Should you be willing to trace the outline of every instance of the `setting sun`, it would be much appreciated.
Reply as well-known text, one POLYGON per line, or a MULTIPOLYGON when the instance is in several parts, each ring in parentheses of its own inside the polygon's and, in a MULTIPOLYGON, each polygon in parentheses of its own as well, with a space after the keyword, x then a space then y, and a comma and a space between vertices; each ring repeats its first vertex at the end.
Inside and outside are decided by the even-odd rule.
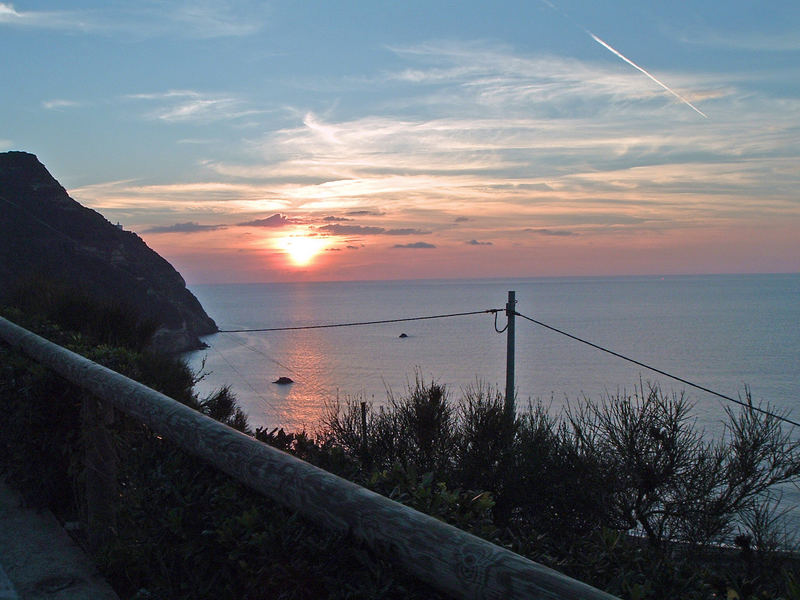
POLYGON ((278 240, 278 247, 286 252, 292 264, 299 266, 306 266, 310 264, 319 252, 323 250, 327 244, 324 238, 299 235, 295 236, 284 237, 278 240))

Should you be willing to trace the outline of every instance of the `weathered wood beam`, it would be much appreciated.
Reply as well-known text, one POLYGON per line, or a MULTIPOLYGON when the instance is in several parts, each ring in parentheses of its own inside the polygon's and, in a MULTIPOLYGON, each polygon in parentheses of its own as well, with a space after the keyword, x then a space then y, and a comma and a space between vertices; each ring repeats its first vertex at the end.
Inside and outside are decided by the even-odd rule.
POLYGON ((145 386, 44 339, 0 317, 0 337, 70 381, 145 424, 156 432, 255 490, 324 527, 348 534, 395 561, 408 571, 439 590, 458 598, 507 600, 517 598, 549 600, 560 599, 613 600, 613 596, 366 489, 253 439, 145 386))

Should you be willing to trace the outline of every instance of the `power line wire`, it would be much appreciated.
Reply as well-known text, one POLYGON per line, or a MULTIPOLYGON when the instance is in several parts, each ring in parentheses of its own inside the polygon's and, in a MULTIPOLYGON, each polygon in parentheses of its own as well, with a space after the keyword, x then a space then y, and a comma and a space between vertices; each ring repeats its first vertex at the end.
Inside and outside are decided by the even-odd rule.
MULTIPOLYGON (((331 324, 268 328, 260 328, 233 330, 219 330, 219 333, 233 334, 242 333, 289 331, 354 326, 381 324, 434 319, 481 314, 495 314, 495 320, 498 312, 502 312, 506 309, 487 309, 485 310, 405 318, 331 324)), ((297 374, 295 370, 260 350, 238 340, 233 336, 237 344, 263 356, 277 365, 292 373, 297 374)), ((332 397, 338 394, 324 388, 318 384, 311 382, 311 387, 316 389, 324 397, 332 397)), ((212 345, 213 349, 238 373, 217 348, 212 345)), ((242 378, 249 387, 255 391, 248 381, 239 373, 242 378)))
MULTIPOLYGON (((599 350, 607 353, 705 392, 796 426, 800 428, 800 423, 772 412, 760 408, 697 384, 588 341, 515 311, 515 315, 543 327, 599 350)), ((499 333, 503 333, 509 325, 502 329, 497 328, 497 314, 507 309, 487 309, 485 310, 405 318, 369 321, 332 324, 325 324, 269 328, 261 328, 230 330, 219 330, 218 333, 237 333, 285 331, 359 326, 426 320, 483 314, 495 314, 495 330, 499 333)), ((68 235, 56 229, 20 205, 0 195, 1 200, 19 209, 44 226, 67 239, 77 246, 77 242, 68 235)), ((218 349, 214 348, 228 365, 235 371, 260 398, 269 404, 237 370, 227 360, 218 349)), ((273 358, 243 343, 243 346, 259 353, 288 370, 293 371, 273 358)))
MULTIPOLYGON (((320 397, 324 398, 337 396, 338 392, 334 393, 333 391, 322 386, 313 381, 305 380, 297 370, 286 365, 272 357, 262 350, 249 345, 239 340, 234 336, 230 337, 240 346, 264 357, 275 364, 298 377, 303 385, 307 385, 316 390, 320 397)), ((268 403, 273 410, 277 416, 278 410, 272 404, 268 403)))
POLYGON ((607 353, 675 380, 697 389, 772 417, 788 423, 794 426, 800 427, 800 423, 775 413, 760 408, 753 405, 720 393, 664 371, 621 354, 583 339, 520 313, 514 310, 515 316, 518 316, 535 324, 607 353))
MULTIPOLYGON (((239 346, 249 350, 262 356, 273 362, 277 365, 291 372, 295 372, 292 368, 285 365, 276 359, 270 356, 261 350, 253 347, 249 345, 245 342, 239 340, 233 336, 231 337, 239 346)), ((238 333, 236 332, 220 331, 220 333, 238 333)))
POLYGON ((495 314, 506 309, 487 309, 485 310, 435 315, 393 319, 331 324, 323 324, 268 328, 258 328, 231 330, 219 330, 219 333, 243 333, 284 331, 314 329, 346 327, 393 323, 413 321, 437 319, 480 314, 495 314))
POLYGON ((259 398, 263 401, 266 406, 270 408, 273 412, 277 412, 276 408, 265 397, 260 394, 250 382, 227 358, 215 345, 210 345, 211 349, 215 351, 220 357, 239 377, 255 394, 259 398))

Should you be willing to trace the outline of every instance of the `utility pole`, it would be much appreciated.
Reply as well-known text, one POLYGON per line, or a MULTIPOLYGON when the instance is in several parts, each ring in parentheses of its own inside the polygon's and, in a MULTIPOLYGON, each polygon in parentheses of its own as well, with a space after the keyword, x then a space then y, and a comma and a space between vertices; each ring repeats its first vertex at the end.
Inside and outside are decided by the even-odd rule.
POLYGON ((507 357, 506 378, 505 409, 506 417, 512 420, 515 415, 515 312, 516 301, 515 296, 515 291, 508 291, 508 300, 506 305, 507 325, 507 357))

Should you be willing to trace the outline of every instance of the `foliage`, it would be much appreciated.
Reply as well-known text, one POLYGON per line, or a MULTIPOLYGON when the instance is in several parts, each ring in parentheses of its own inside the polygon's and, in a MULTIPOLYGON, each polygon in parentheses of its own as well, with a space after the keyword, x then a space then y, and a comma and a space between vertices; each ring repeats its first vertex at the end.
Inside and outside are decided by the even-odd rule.
MULTIPOLYGON (((378 409, 366 402, 366 431, 362 430, 361 401, 351 397, 332 403, 318 433, 255 429, 255 438, 626 599, 687 598, 800 598, 800 563, 776 505, 775 485, 800 478, 800 448, 777 417, 758 412, 746 392, 747 407, 728 412, 725 438, 709 441, 695 428, 690 401, 682 394, 665 394, 654 384, 595 402, 585 398, 559 417, 541 402, 531 403, 511 421, 505 414, 501 392, 479 382, 463 391, 458 403, 441 384, 417 376, 404 395, 389 394, 386 406, 378 409)), ((351 540, 319 530, 296 515, 247 490, 137 424, 123 418, 114 423, 113 433, 120 457, 117 533, 101 554, 103 568, 124 598, 397 598, 437 596, 351 540)), ((0 345, 0 469, 32 499, 82 515, 80 413, 83 392, 0 345)), ((191 388, 198 377, 176 359, 149 353, 140 345, 111 343, 128 335, 73 328, 69 317, 56 324, 43 315, 17 310, 5 311, 16 321, 244 432, 250 428, 229 387, 199 399, 191 388)))
POLYGON ((211 418, 216 420, 242 432, 250 433, 249 426, 246 414, 238 406, 235 397, 231 391, 229 386, 223 386, 205 399, 199 402, 199 410, 211 418))
POLYGON ((342 445, 352 452, 358 447, 362 449, 375 468, 391 468, 397 463, 422 473, 434 472, 442 476, 450 469, 452 456, 449 451, 453 443, 454 411, 447 388, 432 381, 427 387, 418 372, 413 386, 409 384, 406 395, 398 396, 389 391, 386 406, 376 413, 369 405, 368 425, 369 435, 366 446, 361 448, 360 419, 354 415, 360 414, 360 404, 352 401, 347 404, 342 419, 332 415, 327 422, 335 425, 327 434, 328 439, 342 445))
POLYGON ((779 592, 788 594, 800 566, 796 556, 785 551, 794 549, 794 540, 781 529, 781 514, 774 511, 774 486, 800 478, 800 449, 775 415, 757 411, 747 395, 748 406, 738 413, 729 410, 725 438, 709 442, 695 427, 686 395, 664 394, 656 385, 640 385, 632 395, 620 394, 595 402, 585 398, 558 417, 540 402, 532 403, 511 422, 505 417, 502 394, 481 382, 463 391, 461 403, 453 403, 436 382, 426 385, 418 379, 405 398, 390 395, 388 406, 376 411, 367 403, 367 437, 361 435, 360 403, 351 398, 329 406, 319 443, 344 451, 361 464, 360 479, 384 494, 447 520, 456 519, 459 490, 486 490, 492 516, 476 513, 468 518, 479 533, 543 563, 626 598, 710 598, 734 589, 741 599, 752 593, 774 598, 779 592), (426 432, 439 431, 445 422, 448 429, 433 443, 426 432), (775 572, 794 574, 776 579, 775 572))
POLYGON ((508 484, 510 479, 504 471, 508 463, 509 453, 508 441, 516 434, 516 423, 509 423, 504 410, 504 400, 500 392, 480 382, 464 390, 457 417, 460 426, 454 440, 455 477, 459 484, 469 488, 491 490, 496 497, 504 495, 505 490, 503 484, 508 484))
POLYGON ((366 482, 365 486, 394 500, 437 518, 445 522, 485 538, 497 538, 497 530, 492 519, 492 510, 494 502, 490 493, 458 489, 450 490, 445 483, 435 479, 431 471, 420 476, 413 467, 405 468, 398 464, 388 471, 374 471, 366 482))
POLYGON ((102 556, 107 574, 115 582, 123 597, 131 597, 138 589, 140 597, 161 598, 168 599, 219 598, 275 599, 312 598, 434 598, 438 597, 362 547, 307 522, 297 515, 254 493, 162 440, 140 431, 136 436, 129 436, 128 459, 122 467, 122 491, 117 534, 102 556))
POLYGON ((31 315, 59 325, 62 329, 84 335, 98 343, 140 350, 144 349, 157 329, 157 321, 140 317, 137 311, 122 301, 103 300, 90 295, 66 281, 56 281, 44 276, 32 276, 26 280, 20 281, 5 294, 8 306, 16 308, 24 314, 31 315))
MULTIPOLYGON (((367 549, 321 529, 245 488, 165 441, 140 424, 118 414, 112 433, 120 460, 118 466, 119 489, 115 534, 98 556, 102 570, 123 598, 362 598, 439 598, 436 594, 367 549)), ((0 345, 0 469, 30 499, 59 512, 64 519, 79 520, 85 512, 81 483, 83 447, 80 432, 81 391, 26 358, 0 345)), ((83 333, 70 332, 40 317, 9 310, 4 313, 105 365, 154 387, 222 422, 246 431, 250 429, 229 388, 223 388, 201 400, 191 390, 197 378, 181 361, 128 348, 103 344, 83 333)), ((355 463, 339 449, 320 445, 303 434, 256 430, 256 436, 335 470, 346 471, 355 463)))
POLYGON ((0 458, 0 472, 18 487, 29 504, 38 507, 66 507, 72 504, 72 478, 77 471, 80 445, 80 396, 79 392, 45 369, 0 346, 0 458))
POLYGON ((664 395, 657 386, 641 387, 631 396, 608 397, 600 404, 585 400, 580 409, 569 414, 574 440, 586 456, 604 464, 608 485, 612 492, 605 519, 610 527, 624 531, 643 532, 650 543, 657 546, 676 541, 702 545, 728 543, 737 523, 746 526, 754 520, 743 520, 745 513, 759 512, 776 484, 797 480, 800 475, 800 443, 792 441, 788 433, 782 431, 779 419, 770 412, 756 412, 748 395, 748 408, 738 414, 728 409, 727 439, 707 442, 693 424, 690 405, 684 395, 664 395))

